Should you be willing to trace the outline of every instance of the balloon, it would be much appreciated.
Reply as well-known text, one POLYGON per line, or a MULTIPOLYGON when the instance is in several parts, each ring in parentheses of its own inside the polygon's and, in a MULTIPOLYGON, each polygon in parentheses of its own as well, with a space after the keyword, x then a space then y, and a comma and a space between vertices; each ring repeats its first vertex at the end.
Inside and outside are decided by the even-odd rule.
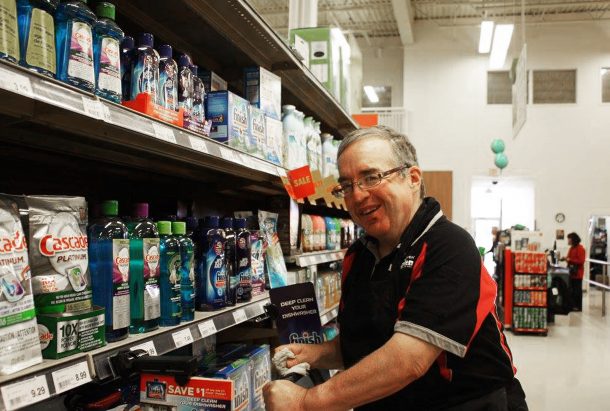
POLYGON ((495 157, 495 165, 500 169, 504 169, 508 164, 508 157, 503 153, 497 153, 495 157))
POLYGON ((491 144, 491 150, 496 154, 501 153, 503 152, 505 148, 505 144, 503 140, 501 139, 494 139, 491 144))

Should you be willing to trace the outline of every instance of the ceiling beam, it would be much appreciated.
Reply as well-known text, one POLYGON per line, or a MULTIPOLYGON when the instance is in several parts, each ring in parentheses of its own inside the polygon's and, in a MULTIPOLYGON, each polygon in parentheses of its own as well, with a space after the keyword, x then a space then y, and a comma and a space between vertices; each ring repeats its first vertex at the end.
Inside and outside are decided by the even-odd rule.
POLYGON ((410 0, 392 0, 392 6, 397 24, 402 44, 405 45, 412 44, 414 41, 413 25, 414 21, 414 14, 410 0))

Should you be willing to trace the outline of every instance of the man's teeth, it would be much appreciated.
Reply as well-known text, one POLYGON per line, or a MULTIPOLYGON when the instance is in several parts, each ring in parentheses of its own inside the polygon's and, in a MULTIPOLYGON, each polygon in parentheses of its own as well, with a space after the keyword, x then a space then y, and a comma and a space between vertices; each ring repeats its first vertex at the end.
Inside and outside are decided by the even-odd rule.
POLYGON ((367 209, 363 211, 362 210, 362 215, 366 215, 365 216, 370 214, 377 210, 380 207, 376 207, 368 209, 367 209))

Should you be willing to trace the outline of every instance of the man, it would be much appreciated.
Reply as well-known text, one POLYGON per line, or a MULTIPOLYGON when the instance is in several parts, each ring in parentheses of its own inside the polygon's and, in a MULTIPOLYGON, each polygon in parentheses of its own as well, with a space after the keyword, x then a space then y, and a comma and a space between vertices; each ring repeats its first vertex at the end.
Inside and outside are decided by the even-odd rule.
POLYGON ((343 410, 354 408, 365 410, 508 410, 506 388, 515 380, 512 359, 495 308, 496 285, 483 267, 477 248, 468 233, 445 218, 436 199, 424 197, 424 188, 415 150, 406 137, 383 126, 354 131, 342 141, 338 151, 339 183, 333 194, 344 197, 353 221, 363 227, 367 235, 349 248, 344 260, 342 296, 339 315, 340 335, 333 341, 318 345, 291 344, 287 346, 297 357, 287 363, 288 368, 305 361, 315 368, 346 369, 321 385, 307 390, 287 381, 275 381, 265 387, 266 410, 343 410))

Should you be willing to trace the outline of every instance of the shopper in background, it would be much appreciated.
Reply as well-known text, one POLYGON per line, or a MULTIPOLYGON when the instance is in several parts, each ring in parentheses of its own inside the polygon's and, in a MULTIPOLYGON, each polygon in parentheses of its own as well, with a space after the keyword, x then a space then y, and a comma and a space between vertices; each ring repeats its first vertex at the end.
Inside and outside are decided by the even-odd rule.
POLYGON ((585 250, 581 243, 581 238, 574 232, 568 234, 568 244, 570 247, 566 259, 570 274, 570 282, 574 307, 574 311, 582 311, 582 282, 584 274, 584 264, 586 256, 585 250))
POLYGON ((514 375, 511 355, 495 308, 496 284, 486 272, 472 237, 464 230, 445 218, 437 200, 424 197, 424 187, 415 149, 406 137, 386 127, 374 127, 353 132, 343 140, 338 151, 339 185, 332 193, 344 198, 353 221, 365 229, 367 235, 350 247, 344 259, 343 284, 339 315, 340 335, 332 341, 317 345, 290 344, 277 349, 289 348, 297 358, 287 361, 288 368, 306 361, 313 368, 346 369, 325 383, 309 389, 281 380, 269 383, 264 390, 267 410, 346 410, 352 408, 363 410, 527 410, 523 392, 514 375))

